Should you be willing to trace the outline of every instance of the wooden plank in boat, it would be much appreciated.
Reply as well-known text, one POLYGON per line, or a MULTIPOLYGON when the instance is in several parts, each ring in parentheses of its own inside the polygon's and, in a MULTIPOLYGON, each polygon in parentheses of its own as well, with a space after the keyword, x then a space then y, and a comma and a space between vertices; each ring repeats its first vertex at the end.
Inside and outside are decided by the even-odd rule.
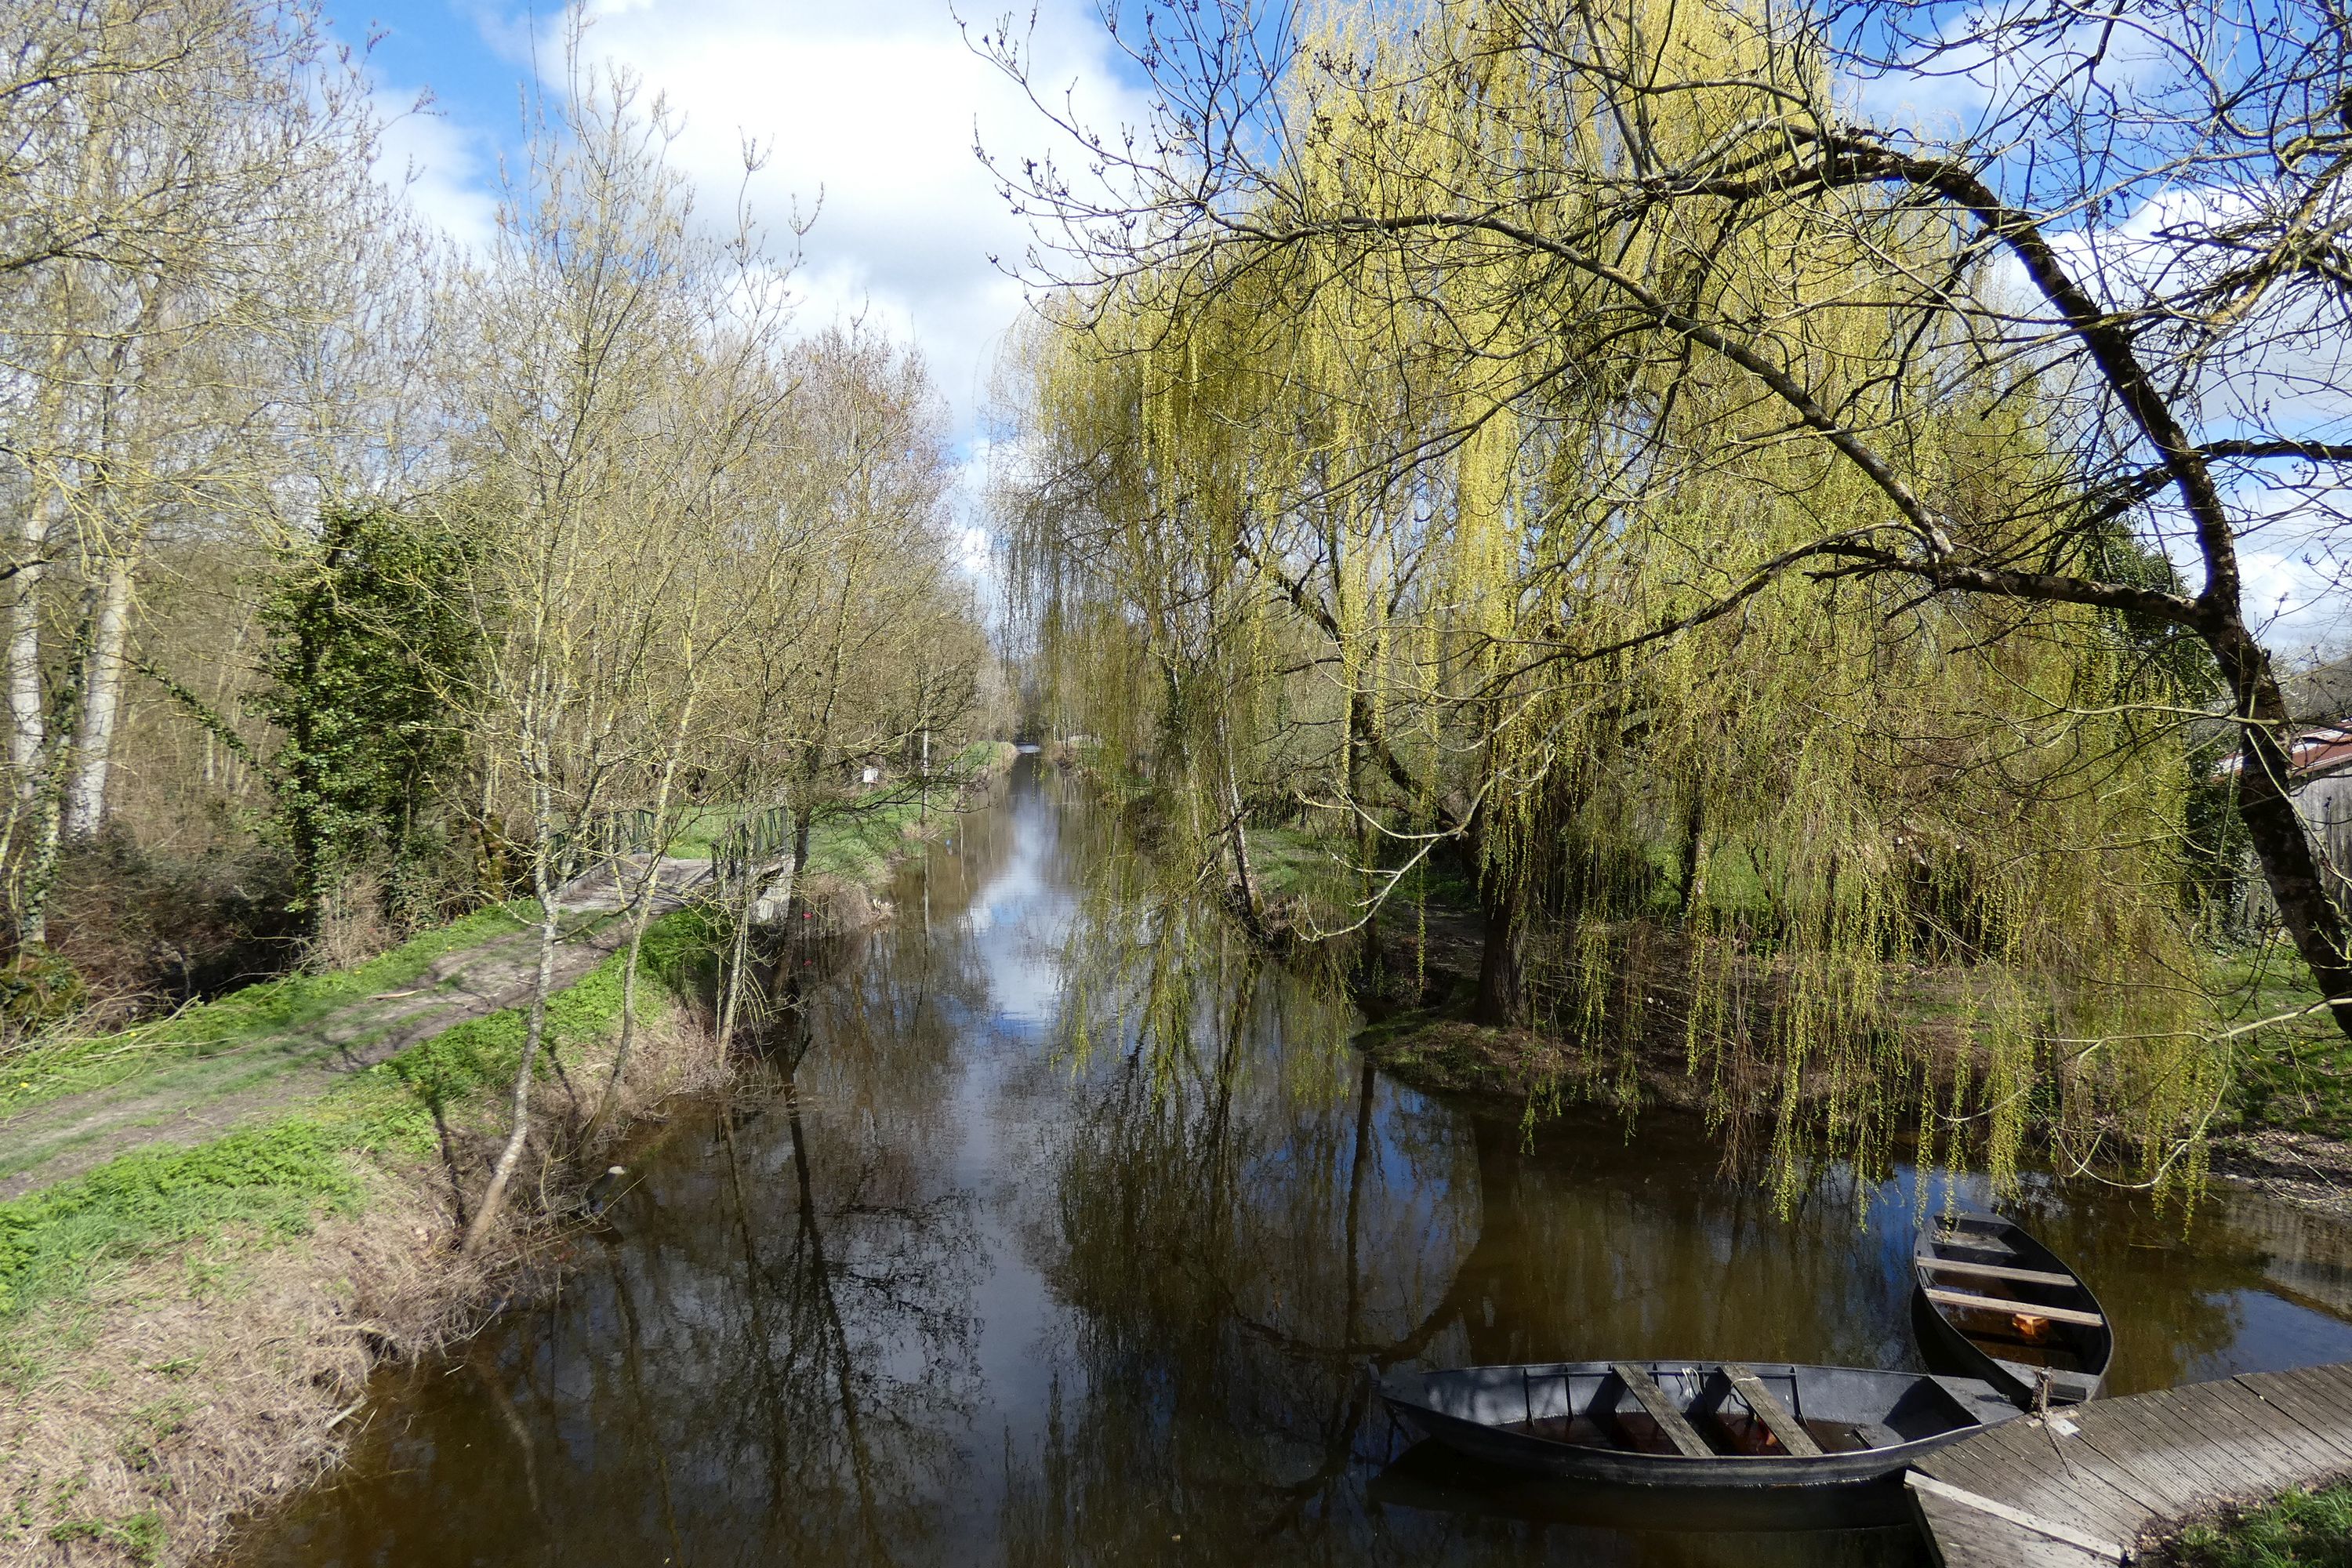
POLYGON ((1799 1421, 1765 1385, 1751 1367, 1726 1363, 1722 1369, 1735 1391, 1776 1437, 1790 1456, 1809 1458, 1822 1457, 1822 1450, 1799 1421))
POLYGON ((2019 1268, 2007 1265, 1978 1263, 1953 1259, 1922 1258, 1921 1265, 1932 1272, 1958 1273, 2013 1282, 2076 1289, 2080 1282, 2075 1277, 2063 1273, 2019 1268))
POLYGON ((1714 1452, 1682 1413, 1667 1397, 1647 1371, 1632 1363, 1612 1363, 1612 1370, 1681 1454, 1687 1458, 1703 1458, 1715 1457, 1714 1452))
POLYGON ((2041 1304, 1976 1295, 1971 1293, 1928 1288, 1925 1292, 1931 1302, 1968 1310, 2009 1314, 2022 1314, 2047 1318, 2053 1321, 2085 1327, 2104 1327, 2105 1321, 2100 1314, 2041 1304))

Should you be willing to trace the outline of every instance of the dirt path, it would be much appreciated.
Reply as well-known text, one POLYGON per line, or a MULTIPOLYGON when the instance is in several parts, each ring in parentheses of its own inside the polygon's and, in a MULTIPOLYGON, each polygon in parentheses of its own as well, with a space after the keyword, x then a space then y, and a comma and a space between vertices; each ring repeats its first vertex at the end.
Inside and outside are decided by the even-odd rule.
MULTIPOLYGON (((536 972, 538 934, 525 930, 443 956, 401 991, 362 999, 293 1028, 206 1054, 172 1054, 155 1071, 32 1107, 0 1123, 0 1202, 85 1173, 131 1150, 149 1146, 185 1146, 218 1137, 234 1126, 323 1095, 346 1078, 465 1022, 528 1002, 536 972)), ((628 921, 608 917, 620 901, 609 874, 566 888, 557 903, 572 920, 556 952, 554 987, 568 987, 627 943, 628 921)), ((656 913, 678 907, 708 867, 700 861, 667 860, 655 902, 656 913)))

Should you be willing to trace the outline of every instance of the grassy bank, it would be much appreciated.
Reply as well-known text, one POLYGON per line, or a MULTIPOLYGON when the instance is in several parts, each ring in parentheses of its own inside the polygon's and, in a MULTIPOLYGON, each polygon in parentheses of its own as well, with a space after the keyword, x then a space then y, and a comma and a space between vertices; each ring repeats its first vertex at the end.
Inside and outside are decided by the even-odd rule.
MULTIPOLYGON (((192 1147, 143 1149, 0 1206, 0 1563, 183 1562, 205 1550, 233 1516, 299 1484, 328 1462, 374 1361, 425 1350, 468 1325, 499 1272, 536 1250, 571 1200, 570 1165, 557 1158, 517 1185, 546 1205, 519 1213, 496 1259, 458 1260, 451 1246, 504 1126, 503 1100, 524 1037, 524 1015, 514 1009, 472 1018, 343 1080, 297 1108, 192 1147)), ((77 1079, 142 1058, 167 1071, 193 1049, 232 1050, 241 1033, 279 1031, 330 997, 368 997, 457 942, 498 937, 514 911, 498 911, 345 973, 278 983, 184 1014, 169 1037, 91 1042, 49 1068, 77 1079)), ((642 961, 638 1015, 646 1044, 631 1068, 631 1110, 716 1078, 719 1056, 674 998, 708 944, 701 916, 685 910, 653 924, 642 961)), ((624 957, 608 958, 551 1001, 534 1152, 558 1156, 598 1089, 620 1014, 624 957)))
POLYGON ((44 1041, 0 1058, 0 1121, 45 1100, 168 1069, 242 1048, 275 1035, 303 1029, 346 1005, 410 986, 446 956, 525 931, 536 904, 494 905, 446 925, 422 933, 373 961, 347 970, 289 975, 262 982, 118 1034, 44 1041))
POLYGON ((2221 1519, 2193 1525, 2166 1548, 2158 1559, 2175 1568, 2340 1568, 2352 1562, 2352 1486, 2341 1486, 2313 1492, 2293 1490, 2259 1508, 2232 1511, 2221 1519))
MULTIPOLYGON (((270 1107, 202 1142, 157 1142, 0 1204, 0 1563, 187 1563, 215 1546, 234 1519, 299 1487, 330 1467, 362 1409, 370 1370, 384 1359, 420 1355, 471 1330, 534 1264, 552 1261, 603 1152, 572 1146, 603 1085, 621 1016, 625 954, 588 966, 551 1002, 530 1161, 514 1188, 523 1201, 490 1257, 462 1258, 454 1249, 506 1127, 506 1099, 526 1030, 520 1009, 479 1013, 399 1049, 422 1009, 448 994, 458 961, 512 973, 530 964, 531 905, 487 910, 352 970, 269 981, 127 1032, 22 1049, 5 1062, 0 1122, 75 1121, 88 1106, 143 1108, 179 1094, 270 1107)), ((941 834, 1011 764, 1013 747, 994 743, 971 757, 971 783, 921 800, 886 798, 824 823, 811 851, 812 892, 837 924, 870 918, 898 861, 941 834)), ((724 1058, 689 1005, 714 936, 705 915, 688 909, 654 921, 640 962, 639 1037, 623 1110, 635 1117, 668 1096, 723 1080, 724 1058)), ((587 915, 576 964, 590 964, 614 916, 587 915)), ((46 1180, 48 1166, 27 1166, 18 1181, 46 1180)))

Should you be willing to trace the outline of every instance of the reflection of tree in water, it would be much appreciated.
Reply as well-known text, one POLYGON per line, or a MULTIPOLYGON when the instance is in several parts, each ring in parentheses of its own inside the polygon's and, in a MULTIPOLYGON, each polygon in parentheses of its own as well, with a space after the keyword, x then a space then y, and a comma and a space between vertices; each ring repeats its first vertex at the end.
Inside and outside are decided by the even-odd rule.
MULTIPOLYGON (((1093 1016, 1071 1026, 1091 1047, 1062 1133, 1045 1162, 1024 1237, 1033 1260, 1075 1312, 1055 1412, 1034 1456, 1015 1456, 1003 1525, 1013 1563, 1112 1560, 1160 1548, 1178 1531, 1213 1556, 1347 1557, 1410 1541, 1419 1552, 1487 1543, 1507 1557, 1525 1549, 1525 1521, 1378 1510, 1366 1489, 1394 1445, 1367 1366, 1673 1353, 1900 1364, 1909 1347, 1885 1237, 1857 1226, 1858 1193, 1830 1188, 1784 1221, 1760 1189, 1720 1179, 1706 1144, 1657 1147, 1659 1137, 1702 1138, 1703 1129, 1661 1121, 1635 1146, 1617 1121, 1559 1121, 1529 1137, 1516 1121, 1464 1116, 1380 1081, 1326 1016, 1320 992, 1160 922, 1118 951, 1132 971, 1084 987, 1093 1016)), ((1614 1535, 1578 1537, 1598 1561, 1632 1549, 1614 1535)), ((1685 1548, 1641 1546, 1641 1561, 1675 1559, 1685 1548)), ((1097 934, 1073 949, 1107 952, 1097 934)))
POLYGON ((743 1363, 730 1413, 742 1450, 758 1452, 768 1485, 758 1517, 771 1522, 768 1537, 742 1560, 885 1563, 937 1559, 940 1498, 950 1489, 979 1388, 971 1295, 982 1261, 971 1194, 952 1187, 941 1167, 940 1123, 957 1071, 955 1017, 985 1004, 986 977, 950 944, 929 944, 918 930, 878 931, 858 942, 843 978, 803 993, 787 954, 772 983, 764 1068, 748 1102, 722 1106, 715 1134, 728 1190, 718 1205, 739 1253, 743 1363))
POLYGON ((656 1162, 654 1180, 623 1202, 628 1239, 613 1238, 601 1263, 574 1272, 556 1304, 494 1329, 468 1357, 476 1376, 437 1380, 433 1397, 373 1456, 368 1507, 328 1506, 292 1522, 255 1562, 631 1562, 883 1563, 944 1560, 940 1498, 954 1489, 979 1385, 971 1297, 981 1260, 971 1195, 955 1187, 940 1145, 926 1137, 948 1036, 919 994, 938 978, 878 961, 860 972, 860 998, 826 995, 808 1010, 824 1033, 781 1033, 772 1056, 702 1121, 706 1158, 656 1162), (892 998, 910 1003, 896 1027, 831 1032, 888 1016, 892 998))
MULTIPOLYGON (((1127 1561, 1808 1563, 1867 1560, 1887 1538, 1642 1538, 1508 1511, 1463 1489, 1407 1502, 1381 1472, 1395 1444, 1366 1366, 1673 1353, 1903 1364, 1912 1196, 1829 1170, 1785 1220, 1756 1184, 1724 1178, 1708 1130, 1664 1113, 1520 1123, 1466 1115, 1379 1079, 1346 1044, 1351 1014, 1334 989, 1260 962, 1185 900, 1087 903, 1066 937, 1066 1040, 1047 1050, 992 1028, 1004 965, 1034 958, 1034 934, 962 915, 1012 854, 1011 813, 929 865, 939 925, 925 937, 919 881, 901 882, 902 925, 848 943, 835 972, 789 952, 771 973, 765 1068, 684 1131, 702 1134, 702 1158, 661 1157, 620 1218, 630 1236, 571 1280, 559 1305, 487 1336, 475 1359, 484 1376, 438 1379, 415 1420, 382 1438, 367 1510, 328 1508, 260 1563, 559 1561, 1080 1563, 1127 1561), (974 1304, 992 1209, 955 1184, 978 1109, 993 1115, 1019 1247, 1050 1298, 1032 1353, 1055 1381, 1049 1412, 980 1382, 974 1304), (1002 1547, 965 1539, 946 1510, 993 1500, 1002 1547), (1004 1443, 973 1415, 991 1391, 1004 1399, 1004 1443)), ((2260 1282, 2261 1249, 2200 1216, 2197 1234, 2074 1193, 2031 1202, 2023 1217, 2084 1265, 2132 1334, 2184 1363, 2231 1338, 2226 1292, 2260 1282)), ((1009 887, 1051 885, 1032 823, 1009 887)), ((1066 837, 1104 831, 1108 815, 1068 814, 1066 837)))

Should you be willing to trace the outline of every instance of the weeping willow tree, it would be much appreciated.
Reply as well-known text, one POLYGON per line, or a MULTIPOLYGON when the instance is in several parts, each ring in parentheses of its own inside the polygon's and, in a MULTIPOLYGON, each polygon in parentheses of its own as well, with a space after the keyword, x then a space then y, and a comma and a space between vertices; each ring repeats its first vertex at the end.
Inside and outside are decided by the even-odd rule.
POLYGON ((1919 538, 1946 563, 2013 563, 2178 589, 2172 572, 2070 475, 2087 432, 2064 369, 1934 303, 1985 283, 1989 261, 1947 215, 1873 185, 1773 181, 1794 106, 1834 96, 1811 36, 1740 5, 1433 3, 1333 12, 1300 41, 1262 120, 1166 142, 1178 163, 1275 144, 1255 176, 1133 212, 1024 343, 1031 465, 1011 500, 1013 557, 1062 723, 1103 738, 1108 773, 1152 796, 1171 863, 1225 890, 1256 931, 1271 922, 1248 853, 1252 822, 1305 813, 1347 850, 1350 899, 1288 920, 1291 934, 1362 942, 1442 849, 1469 866, 1484 921, 1478 1016, 1563 1026, 1594 1048, 1674 1035, 1727 1128, 1762 1112, 1789 1182, 1809 1152, 1874 1152, 1905 1127, 1949 1147, 1973 1131, 2005 1183, 2030 1126, 2051 1128, 2062 1164, 2164 1184, 2195 1174, 2226 1072, 2211 1038, 2186 881, 2188 762, 2171 725, 2202 663, 2129 595, 1965 591, 1948 573, 1888 569, 1919 538))

